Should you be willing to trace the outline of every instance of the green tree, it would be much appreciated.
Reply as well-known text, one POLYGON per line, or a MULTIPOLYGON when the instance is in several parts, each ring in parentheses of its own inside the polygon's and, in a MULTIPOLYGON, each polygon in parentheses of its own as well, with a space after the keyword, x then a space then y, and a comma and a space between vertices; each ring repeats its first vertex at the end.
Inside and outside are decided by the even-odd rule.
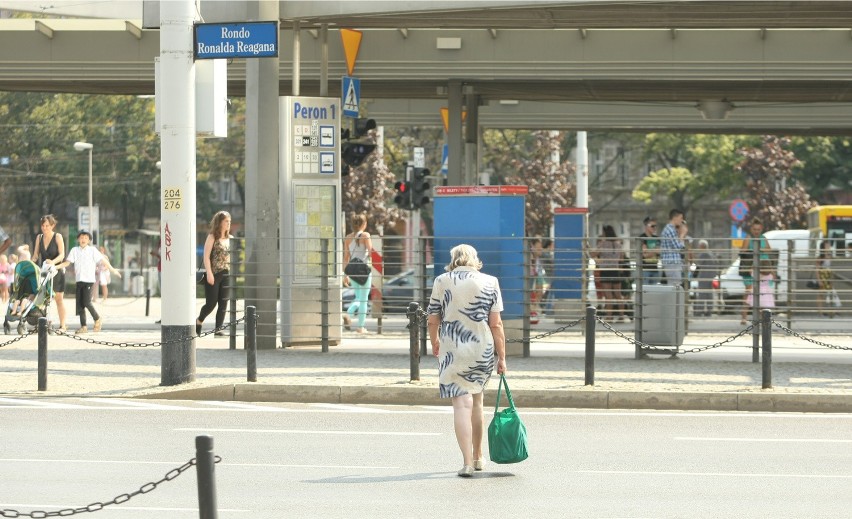
POLYGON ((759 217, 764 223, 766 229, 794 229, 805 228, 807 210, 817 204, 810 197, 804 187, 793 178, 793 171, 802 164, 789 148, 790 140, 773 136, 765 136, 760 147, 748 147, 737 150, 741 160, 734 169, 745 178, 747 193, 746 201, 749 206, 751 216, 759 217))
MULTIPOLYGON (((393 223, 402 218, 401 212, 391 205, 394 193, 395 176, 385 163, 384 156, 377 151, 369 156, 361 166, 350 169, 349 175, 343 177, 341 185, 342 195, 342 210, 347 219, 347 227, 349 217, 355 214, 365 214, 368 221, 368 232, 375 233, 381 228, 390 228, 393 223)), ((374 140, 375 135, 371 134, 370 138, 374 140)))
POLYGON ((790 138, 790 148, 802 163, 802 167, 794 169, 793 178, 803 185, 806 191, 814 198, 825 204, 834 202, 831 192, 848 193, 852 190, 852 139, 846 136, 799 136, 790 138))
POLYGON ((642 154, 649 163, 659 167, 637 184, 633 191, 633 199, 647 203, 663 199, 686 212, 698 202, 711 197, 724 198, 741 189, 744 181, 735 174, 734 166, 737 160, 736 150, 746 144, 760 142, 751 136, 672 134, 655 133, 646 135, 642 154))
POLYGON ((525 206, 525 228, 528 236, 541 235, 548 235, 553 219, 553 207, 565 207, 574 205, 576 198, 575 166, 565 159, 564 145, 565 135, 561 132, 553 134, 548 131, 502 130, 485 132, 483 139, 485 150, 483 154, 487 167, 493 170, 492 184, 527 185, 529 189, 525 206), (559 152, 560 161, 554 164, 552 157, 555 152, 559 152))

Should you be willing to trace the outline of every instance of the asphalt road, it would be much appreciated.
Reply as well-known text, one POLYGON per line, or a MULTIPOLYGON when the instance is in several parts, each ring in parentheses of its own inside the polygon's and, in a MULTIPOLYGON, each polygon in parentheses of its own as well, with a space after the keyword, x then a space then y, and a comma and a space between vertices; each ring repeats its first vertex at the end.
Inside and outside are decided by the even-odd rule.
MULTIPOLYGON (((259 404, 175 401, 149 402, 117 399, 0 399, 0 430, 3 438, 0 459, 0 510, 53 511, 106 501, 159 479, 194 456, 194 438, 204 433, 214 437, 214 450, 223 460, 215 469, 219 518, 353 518, 425 518, 465 516, 623 518, 803 518, 848 518, 852 503, 852 415, 655 412, 595 412, 567 410, 520 410, 530 432, 531 458, 519 465, 491 466, 468 481, 454 475, 461 464, 448 407, 349 406, 318 404, 259 404)), ((99 518, 198 518, 195 467, 126 503, 97 512, 99 518)))

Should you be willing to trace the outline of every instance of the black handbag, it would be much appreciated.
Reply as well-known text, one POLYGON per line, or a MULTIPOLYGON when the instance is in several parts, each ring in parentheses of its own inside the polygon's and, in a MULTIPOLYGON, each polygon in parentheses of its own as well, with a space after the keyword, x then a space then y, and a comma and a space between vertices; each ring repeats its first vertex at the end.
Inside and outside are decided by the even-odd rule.
POLYGON ((812 279, 807 281, 806 285, 808 289, 819 289, 820 286, 818 281, 814 279, 812 279))
POLYGON ((371 266, 358 258, 351 258, 349 262, 344 268, 344 272, 351 280, 360 285, 364 285, 366 283, 371 272, 371 266))

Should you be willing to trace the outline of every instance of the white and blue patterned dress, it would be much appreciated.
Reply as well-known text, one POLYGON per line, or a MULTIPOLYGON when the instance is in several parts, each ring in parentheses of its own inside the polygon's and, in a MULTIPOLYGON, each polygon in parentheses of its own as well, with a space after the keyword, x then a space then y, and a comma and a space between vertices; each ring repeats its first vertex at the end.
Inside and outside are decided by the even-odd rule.
POLYGON ((489 325, 489 313, 503 311, 503 302, 497 278, 480 272, 472 267, 457 267, 453 271, 440 275, 435 279, 428 309, 429 315, 438 315, 441 319, 439 331, 439 392, 441 399, 482 392, 490 379, 496 363, 494 341, 489 325))

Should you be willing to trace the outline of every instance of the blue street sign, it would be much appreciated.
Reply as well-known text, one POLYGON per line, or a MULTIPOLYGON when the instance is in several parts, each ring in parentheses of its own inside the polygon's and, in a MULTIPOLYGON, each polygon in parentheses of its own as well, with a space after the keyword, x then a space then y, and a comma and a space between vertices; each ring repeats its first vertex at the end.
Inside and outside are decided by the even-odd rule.
POLYGON ((194 25, 194 59, 248 58, 278 57, 279 42, 278 37, 279 33, 277 21, 264 21, 260 22, 241 22, 198 24, 194 25))
POLYGON ((357 118, 359 114, 360 90, 360 79, 348 76, 343 76, 342 81, 342 113, 344 116, 357 118))
POLYGON ((441 174, 446 175, 448 174, 448 145, 444 143, 442 150, 442 165, 440 170, 441 174))

